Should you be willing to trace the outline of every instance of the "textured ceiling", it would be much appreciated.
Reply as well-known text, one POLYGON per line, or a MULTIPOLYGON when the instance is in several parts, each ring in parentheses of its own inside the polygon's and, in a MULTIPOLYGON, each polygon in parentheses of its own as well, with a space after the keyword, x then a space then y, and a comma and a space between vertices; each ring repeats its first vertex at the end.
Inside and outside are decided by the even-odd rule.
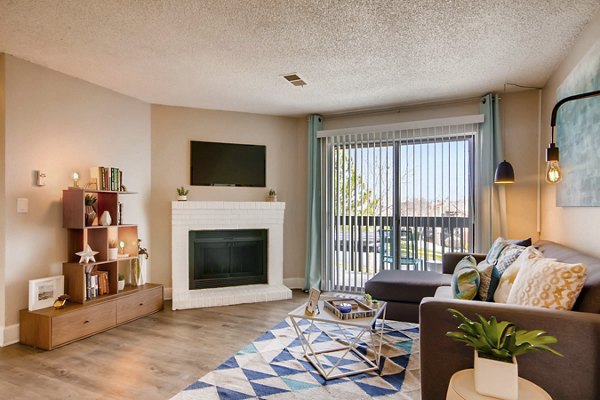
POLYGON ((28 60, 151 103, 280 115, 301 115, 314 112, 331 113, 468 97, 503 88, 504 81, 542 87, 579 33, 600 9, 600 0, 533 0, 525 1, 503 0, 338 1, 210 0, 96 0, 0 0, 0 51, 28 60), (308 85, 295 87, 280 76, 297 72, 308 85))

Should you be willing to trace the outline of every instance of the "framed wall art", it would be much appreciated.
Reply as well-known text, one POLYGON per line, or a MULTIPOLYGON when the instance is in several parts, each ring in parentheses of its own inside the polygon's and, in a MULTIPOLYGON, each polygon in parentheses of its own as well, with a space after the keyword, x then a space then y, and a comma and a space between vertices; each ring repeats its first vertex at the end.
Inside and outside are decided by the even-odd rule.
POLYGON ((56 299, 60 296, 64 294, 64 276, 62 275, 32 280, 29 280, 29 311, 32 311, 44 308, 51 307, 56 299))

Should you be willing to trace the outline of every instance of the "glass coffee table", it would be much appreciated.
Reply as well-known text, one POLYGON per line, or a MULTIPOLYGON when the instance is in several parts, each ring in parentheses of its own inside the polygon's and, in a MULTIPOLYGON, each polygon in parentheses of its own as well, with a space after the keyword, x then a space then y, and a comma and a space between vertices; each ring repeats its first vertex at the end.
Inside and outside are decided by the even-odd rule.
POLYGON ((381 301, 373 317, 342 320, 324 306, 322 299, 318 303, 318 310, 313 316, 305 313, 306 305, 301 306, 292 311, 288 315, 301 343, 304 356, 326 380, 334 379, 379 369, 380 365, 387 303, 381 301), (321 335, 322 331, 314 326, 318 324, 332 324, 336 326, 336 337, 331 339, 338 345, 319 350, 311 335, 317 332, 321 335), (340 371, 340 368, 351 355, 358 357, 363 362, 363 367, 346 371, 340 371), (364 335, 369 335, 369 342, 364 342, 361 346, 368 346, 364 353, 368 354, 370 350, 374 355, 374 360, 369 358, 358 349, 364 335), (333 352, 342 354, 328 359, 322 357, 333 352), (382 320, 378 327, 375 326, 378 319, 382 320), (303 320, 310 322, 302 325, 303 320), (332 364, 330 367, 324 364, 332 364), (331 363, 332 359, 337 361, 331 363))

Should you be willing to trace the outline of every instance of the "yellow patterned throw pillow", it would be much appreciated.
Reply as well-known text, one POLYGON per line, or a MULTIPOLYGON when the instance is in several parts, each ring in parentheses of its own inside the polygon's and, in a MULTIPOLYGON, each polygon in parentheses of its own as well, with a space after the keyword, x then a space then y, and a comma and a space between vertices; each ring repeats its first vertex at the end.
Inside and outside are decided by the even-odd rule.
POLYGON ((526 266, 534 260, 544 258, 543 254, 538 250, 532 246, 530 246, 523 250, 518 257, 504 272, 501 277, 497 288, 493 296, 494 302, 499 303, 506 303, 510 292, 517 276, 521 268, 526 268, 526 266))
POLYGON ((571 310, 574 305, 587 277, 586 267, 582 264, 568 264, 559 262, 553 259, 541 258, 543 259, 534 259, 525 267, 520 269, 514 283, 507 300, 507 304, 514 304, 541 307, 560 310, 571 310))

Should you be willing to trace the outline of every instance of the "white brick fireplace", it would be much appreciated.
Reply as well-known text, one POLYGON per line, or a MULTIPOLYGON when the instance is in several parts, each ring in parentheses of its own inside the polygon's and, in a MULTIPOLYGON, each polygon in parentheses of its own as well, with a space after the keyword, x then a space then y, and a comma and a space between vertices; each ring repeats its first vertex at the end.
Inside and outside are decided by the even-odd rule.
POLYGON ((283 285, 283 229, 285 202, 226 202, 204 201, 189 201, 187 202, 172 202, 172 310, 278 300, 292 298, 291 290, 283 285), (261 284, 189 290, 189 232, 207 230, 232 230, 235 229, 268 229, 268 248, 267 253, 268 263, 267 284, 261 284))

